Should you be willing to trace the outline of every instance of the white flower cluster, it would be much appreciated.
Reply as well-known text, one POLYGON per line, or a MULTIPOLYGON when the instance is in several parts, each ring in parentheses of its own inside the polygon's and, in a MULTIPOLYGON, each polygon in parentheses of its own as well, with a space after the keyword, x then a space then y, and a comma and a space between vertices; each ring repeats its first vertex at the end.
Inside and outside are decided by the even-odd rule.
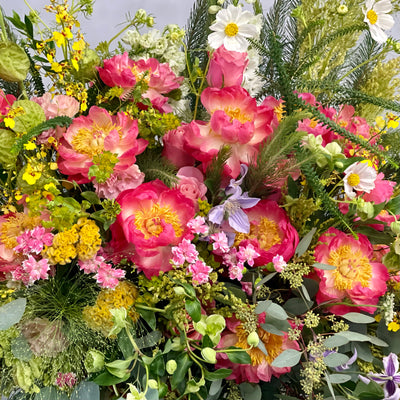
POLYGON ((140 34, 137 30, 129 30, 122 39, 124 43, 131 46, 131 50, 129 51, 131 59, 149 58, 153 57, 158 59, 161 62, 167 62, 175 74, 180 74, 185 68, 185 54, 181 51, 182 41, 185 35, 185 31, 175 24, 168 24, 161 33, 158 29, 153 29, 144 34, 140 34))

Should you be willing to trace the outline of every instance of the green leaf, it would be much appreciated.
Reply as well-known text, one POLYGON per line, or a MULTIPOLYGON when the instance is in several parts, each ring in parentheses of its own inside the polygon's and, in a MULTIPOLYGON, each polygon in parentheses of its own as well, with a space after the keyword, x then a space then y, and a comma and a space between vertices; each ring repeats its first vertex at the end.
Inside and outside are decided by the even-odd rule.
POLYGON ((343 365, 347 363, 349 359, 349 357, 344 354, 338 353, 333 353, 326 355, 323 360, 326 366, 333 368, 343 365))
POLYGON ((159 352, 150 365, 150 371, 157 376, 158 376, 162 377, 165 373, 165 365, 163 356, 161 352, 159 352))
POLYGON ((276 276, 277 272, 272 272, 274 273, 270 273, 260 280, 255 286, 256 288, 260 287, 264 284, 270 280, 274 277, 276 276))
POLYGON ((188 297, 195 298, 196 296, 196 292, 194 288, 190 285, 186 283, 180 283, 180 284, 185 290, 185 292, 190 296, 188 297))
POLYGON ((324 345, 328 348, 332 348, 339 347, 346 344, 350 342, 351 341, 347 338, 342 336, 338 336, 337 334, 334 335, 329 337, 324 341, 324 345))
POLYGON ((184 382, 185 380, 186 375, 190 367, 193 363, 193 362, 190 358, 187 353, 180 353, 176 360, 177 364, 177 368, 173 375, 171 379, 171 390, 175 390, 179 383, 184 382))
POLYGON ((89 382, 83 381, 76 387, 74 389, 71 395, 71 400, 99 400, 100 398, 100 389, 98 385, 93 382, 89 382))
POLYGON ((26 79, 30 66, 30 61, 26 53, 20 46, 15 43, 6 41, 2 41, 0 44, 0 78, 6 81, 11 82, 21 82, 26 79))
POLYGON ((239 385, 239 386, 242 397, 247 400, 261 400, 262 396, 262 392, 260 386, 257 384, 253 384, 246 382, 243 383, 239 385))
POLYGON ((135 337, 135 341, 139 349, 147 348, 149 347, 153 347, 158 344, 162 336, 162 335, 161 331, 155 330, 142 337, 136 338, 135 337))
POLYGON ((217 370, 212 372, 210 371, 205 370, 205 379, 211 381, 216 381, 224 379, 231 375, 232 371, 231 369, 222 368, 221 369, 217 369, 217 370))
POLYGON ((16 155, 12 154, 11 151, 16 139, 16 134, 10 130, 0 129, 0 162, 4 169, 12 169, 15 163, 16 159, 16 155))
POLYGON ((299 315, 303 314, 311 308, 314 303, 312 302, 314 301, 304 301, 303 299, 299 298, 290 298, 283 306, 283 307, 285 311, 295 315, 299 315))
POLYGON ((101 202, 99 198, 95 192, 89 191, 84 191, 86 192, 82 192, 81 195, 83 198, 87 200, 92 204, 98 205, 102 203, 101 202))
POLYGON ((113 375, 107 371, 95 377, 92 381, 100 386, 110 386, 115 385, 119 383, 121 383, 129 379, 130 375, 129 373, 120 378, 113 375))
POLYGON ((332 384, 341 384, 351 380, 351 376, 350 375, 342 374, 332 374, 328 376, 332 384))
POLYGON ((395 196, 397 197, 392 198, 386 205, 385 209, 389 212, 396 215, 400 214, 400 196, 395 196))
POLYGON ((318 228, 312 228, 302 239, 299 243, 296 249, 295 254, 299 257, 301 257, 307 250, 317 229, 318 228))
POLYGON ((198 299, 196 297, 194 300, 186 299, 185 303, 185 307, 189 315, 192 319, 195 322, 199 322, 201 318, 201 305, 198 299))
POLYGON ((125 359, 126 359, 130 358, 134 353, 135 355, 135 350, 125 330, 125 328, 118 333, 118 346, 120 349, 125 359))
POLYGON ((11 342, 11 351, 14 356, 15 357, 20 360, 23 361, 27 362, 28 361, 32 358, 33 354, 27 341, 23 335, 20 336, 16 338, 14 338, 11 342))
POLYGON ((286 367, 290 367, 294 366, 298 364, 301 358, 302 353, 299 351, 292 349, 288 349, 286 350, 285 350, 274 359, 271 365, 274 367, 278 367, 282 368, 286 367))
POLYGON ((336 267, 328 264, 318 263, 317 262, 312 265, 315 268, 325 270, 332 270, 336 269, 336 267))
POLYGON ((0 307, 0 331, 9 329, 10 327, 19 322, 23 315, 25 311, 26 303, 26 298, 19 298, 12 301, 0 307))
POLYGON ((384 395, 383 388, 375 382, 371 381, 367 384, 361 381, 358 381, 356 388, 354 390, 353 394, 357 399, 362 400, 379 400, 384 398, 384 395))
POLYGON ((265 312, 266 314, 271 316, 274 318, 281 320, 285 320, 289 317, 288 316, 283 308, 270 300, 266 300, 258 303, 255 312, 258 314, 265 312))
POLYGON ((372 317, 368 315, 363 314, 354 312, 350 312, 343 315, 341 316, 344 318, 352 322, 357 323, 366 324, 376 322, 376 320, 372 317))
MULTIPOLYGON (((226 353, 230 361, 236 364, 249 364, 251 363, 251 359, 249 354, 244 350, 240 350, 242 351, 226 352, 226 353)), ((239 349, 234 347, 230 347, 229 349, 235 349, 239 350, 239 349)))
POLYGON ((156 328, 156 317, 154 311, 149 310, 145 310, 141 308, 140 309, 140 305, 138 308, 137 306, 137 310, 143 319, 144 319, 151 329, 155 330, 156 328))

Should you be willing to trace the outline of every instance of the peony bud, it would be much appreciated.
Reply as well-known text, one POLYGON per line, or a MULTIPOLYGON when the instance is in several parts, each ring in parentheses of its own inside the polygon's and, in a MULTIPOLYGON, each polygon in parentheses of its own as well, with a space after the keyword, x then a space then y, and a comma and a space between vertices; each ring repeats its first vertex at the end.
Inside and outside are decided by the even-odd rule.
POLYGON ((206 347, 201 350, 201 353, 205 361, 209 363, 214 364, 216 363, 216 351, 213 349, 209 347, 206 347))
POLYGON ((167 373, 171 375, 175 372, 177 368, 177 364, 175 360, 171 359, 166 364, 166 369, 167 373))
POLYGON ((255 347, 257 347, 259 343, 259 337, 257 333, 257 332, 254 331, 250 333, 247 338, 247 342, 250 346, 255 347))
POLYGON ((105 358, 104 354, 97 350, 93 349, 87 353, 84 362, 85 367, 87 372, 89 373, 98 372, 102 370, 104 366, 104 360, 105 358))

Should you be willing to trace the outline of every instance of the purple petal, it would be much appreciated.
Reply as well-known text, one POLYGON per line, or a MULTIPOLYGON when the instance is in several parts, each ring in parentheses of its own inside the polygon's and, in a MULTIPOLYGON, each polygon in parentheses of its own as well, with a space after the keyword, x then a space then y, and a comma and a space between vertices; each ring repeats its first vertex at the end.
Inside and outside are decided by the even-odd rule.
POLYGON ((383 358, 383 363, 385 371, 388 376, 394 376, 397 371, 398 371, 399 367, 399 362, 396 354, 392 353, 391 352, 388 356, 383 358))
MULTIPOLYGON (((388 396, 393 396, 391 395, 395 394, 397 388, 396 384, 392 381, 387 381, 385 385, 385 391, 386 391, 388 396)), ((385 397, 386 399, 386 396, 385 397)))
POLYGON ((244 212, 243 210, 239 209, 233 213, 229 216, 228 221, 230 226, 238 232, 247 233, 249 233, 250 229, 250 224, 247 216, 244 212))
POLYGON ((389 394, 384 389, 385 395, 385 400, 399 400, 400 398, 400 390, 397 386, 393 394, 389 396, 389 394))
POLYGON ((208 216, 209 221, 211 221, 211 222, 219 225, 222 223, 224 216, 224 207, 223 205, 219 205, 215 207, 214 207, 209 211, 208 216))
POLYGON ((368 374, 368 378, 378 383, 379 384, 386 384, 384 383, 388 382, 387 375, 383 374, 368 374))
POLYGON ((400 384, 400 376, 399 374, 395 374, 393 377, 393 381, 397 384, 400 384))
POLYGON ((255 206, 260 200, 261 199, 257 198, 248 197, 247 193, 245 193, 239 198, 237 198, 237 200, 241 207, 244 209, 250 208, 255 206))

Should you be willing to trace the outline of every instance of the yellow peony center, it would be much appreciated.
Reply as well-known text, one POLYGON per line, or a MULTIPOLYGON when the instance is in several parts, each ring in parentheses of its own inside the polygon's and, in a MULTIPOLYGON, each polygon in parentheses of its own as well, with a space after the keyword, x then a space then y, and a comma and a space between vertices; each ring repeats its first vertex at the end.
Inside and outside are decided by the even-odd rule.
POLYGON ((232 22, 228 24, 227 24, 225 28, 225 34, 230 37, 233 37, 237 35, 239 31, 239 28, 237 24, 232 22))
POLYGON ((224 112, 230 117, 230 121, 231 123, 234 119, 239 121, 242 124, 247 122, 252 121, 252 118, 242 112, 242 110, 238 107, 233 108, 229 107, 224 108, 224 112))
POLYGON ((117 129, 119 132, 120 139, 122 136, 120 130, 110 121, 104 125, 100 126, 95 123, 91 126, 87 128, 82 128, 78 130, 78 131, 72 139, 71 144, 75 151, 81 154, 84 154, 91 157, 100 154, 104 152, 104 140, 108 135, 111 131, 117 129))
POLYGON ((368 11, 366 15, 367 17, 367 18, 372 25, 376 23, 378 19, 378 17, 377 13, 373 10, 372 9, 368 11))
POLYGON ((249 234, 237 233, 235 241, 235 245, 239 245, 242 240, 249 239, 257 239, 259 245, 263 250, 267 251, 273 246, 282 242, 280 237, 278 225, 273 221, 266 218, 261 218, 259 225, 251 224, 249 234))
POLYGON ((140 210, 135 213, 135 225, 138 230, 142 232, 146 240, 152 237, 158 237, 164 230, 164 226, 169 223, 173 227, 176 237, 180 237, 183 233, 180 221, 179 216, 167 206, 162 208, 159 204, 154 204, 150 209, 140 210))
MULTIPOLYGON (((281 336, 275 335, 270 333, 266 331, 260 327, 257 328, 257 333, 261 341, 264 345, 267 351, 268 355, 258 348, 254 347, 246 352, 250 355, 251 361, 251 365, 256 366, 260 364, 264 361, 271 364, 276 357, 282 352, 282 346, 283 340, 281 336)), ((248 333, 241 324, 236 329, 238 340, 235 346, 240 348, 247 349, 249 346, 247 342, 248 333)))
POLYGON ((40 224, 41 219, 39 216, 35 217, 30 217, 26 214, 22 213, 18 213, 14 216, 9 218, 1 224, 0 231, 0 241, 4 244, 6 248, 11 249, 18 245, 16 238, 22 234, 25 230, 29 230, 33 229, 40 224))
POLYGON ((336 250, 330 252, 330 256, 327 263, 336 267, 336 268, 333 272, 335 282, 334 283, 335 288, 339 290, 351 290, 355 283, 359 282, 363 287, 367 287, 372 277, 372 267, 368 259, 360 250, 356 251, 349 245, 343 245, 336 250))
POLYGON ((353 187, 357 186, 360 182, 360 178, 358 174, 352 173, 347 177, 347 181, 349 185, 353 187))
POLYGON ((318 124, 318 121, 314 119, 313 119, 311 120, 310 121, 309 126, 314 129, 318 124))

